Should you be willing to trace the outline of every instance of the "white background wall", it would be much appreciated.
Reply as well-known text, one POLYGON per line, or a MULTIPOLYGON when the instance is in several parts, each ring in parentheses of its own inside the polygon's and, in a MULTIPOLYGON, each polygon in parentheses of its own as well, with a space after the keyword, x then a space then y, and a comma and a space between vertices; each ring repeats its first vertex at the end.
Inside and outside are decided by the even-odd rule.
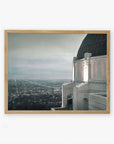
POLYGON ((113 66, 114 56, 114 25, 113 12, 114 14, 113 0, 78 0, 0 0, 0 144, 114 144, 114 88, 113 90, 114 82, 114 70, 113 66), (51 29, 53 30, 62 29, 90 30, 106 30, 111 29, 111 114, 88 114, 60 115, 39 115, 41 114, 33 115, 21 115, 23 114, 16 115, 12 114, 8 115, 4 114, 4 29, 41 29, 47 30, 51 29))

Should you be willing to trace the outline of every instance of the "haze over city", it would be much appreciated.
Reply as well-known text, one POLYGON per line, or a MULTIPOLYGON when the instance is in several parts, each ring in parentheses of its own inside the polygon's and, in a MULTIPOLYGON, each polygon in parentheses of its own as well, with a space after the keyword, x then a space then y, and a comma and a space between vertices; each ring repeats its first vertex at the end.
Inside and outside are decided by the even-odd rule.
POLYGON ((8 34, 8 78, 11 79, 40 79, 45 80, 52 79, 72 79, 72 60, 74 56, 76 56, 79 47, 82 41, 86 35, 84 34, 8 34))

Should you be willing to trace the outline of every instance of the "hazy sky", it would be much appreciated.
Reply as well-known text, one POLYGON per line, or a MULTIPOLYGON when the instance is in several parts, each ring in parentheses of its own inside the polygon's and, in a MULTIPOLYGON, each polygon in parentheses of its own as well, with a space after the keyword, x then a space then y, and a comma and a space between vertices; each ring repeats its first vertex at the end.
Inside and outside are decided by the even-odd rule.
POLYGON ((74 56, 76 56, 77 52, 82 41, 86 35, 84 34, 8 34, 8 76, 10 80, 10 78, 23 79, 72 79, 72 61, 74 56))

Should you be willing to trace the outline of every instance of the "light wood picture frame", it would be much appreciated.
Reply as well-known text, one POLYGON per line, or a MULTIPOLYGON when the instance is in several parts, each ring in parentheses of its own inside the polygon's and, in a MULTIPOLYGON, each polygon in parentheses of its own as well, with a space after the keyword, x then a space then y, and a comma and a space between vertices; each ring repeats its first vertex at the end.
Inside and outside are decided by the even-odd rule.
MULTIPOLYGON (((5 113, 8 114, 109 114, 110 112, 110 30, 4 30, 5 38, 5 113), (63 80, 63 79, 67 78, 67 74, 65 71, 69 70, 71 73, 71 71, 66 63, 68 61, 70 65, 73 61, 73 77, 71 81, 66 80, 61 82, 57 80, 56 84, 53 82, 48 82, 56 77, 63 80), (41 92, 46 96, 46 91, 48 92, 47 101, 52 97, 57 100, 50 101, 48 107, 46 106, 47 102, 44 100, 40 100, 41 97, 36 100, 35 95, 37 96, 38 88, 39 90, 41 86, 41 92), (75 45, 75 37, 76 35, 77 56, 74 54, 73 60, 69 59, 68 52, 74 53, 73 49, 75 45), (48 67, 49 71, 47 76, 51 78, 47 80, 47 85, 44 84, 46 79, 45 75, 47 69, 45 69, 46 66, 48 67), (31 110, 29 105, 25 110, 25 104, 22 100, 26 101, 33 106, 31 110), (26 100, 30 95, 33 91, 35 88, 34 96, 32 95, 28 101, 26 100), (56 73, 57 68, 62 68, 62 72, 56 73), (41 76, 40 82, 35 81, 35 85, 32 79, 37 80, 41 76), (30 58, 33 60, 25 60, 23 56, 27 54, 26 59, 30 58), (22 65, 23 63, 23 67, 29 66, 23 70, 21 70, 22 65), (30 71, 31 65, 33 69, 33 75, 31 74, 32 70, 30 71), (50 69, 54 68, 54 71, 50 74, 50 69), (20 108, 20 105, 24 104, 24 108, 20 108), (53 55, 51 58, 51 50, 53 50, 53 55), (25 74, 29 71, 28 78, 25 74), (73 48, 68 49, 68 46, 72 46, 73 48), (41 70, 40 64, 44 66, 41 70), (47 62, 52 64, 48 66, 47 65, 47 62), (86 72, 86 79, 83 78, 86 72), (23 81, 23 74, 26 78, 23 81), (38 109, 36 107, 37 105, 41 108, 38 109), (33 49, 33 53, 29 48, 33 49), (29 93, 25 92, 29 89, 29 93), (35 99, 31 101, 31 97, 35 99), (62 54, 65 54, 63 59, 62 54), (58 55, 61 57, 57 59, 58 55), (56 66, 58 62, 60 65, 56 66), (51 87, 53 83, 55 86, 51 87), (25 46, 28 41, 27 47, 25 46), (40 106, 37 104, 42 103, 40 106), (61 49, 63 45, 63 51, 61 49), (53 49, 50 47, 56 47, 53 49), (68 58, 64 57, 68 55, 68 58), (56 105, 52 104, 56 102, 56 105), (62 59, 63 61, 61 65, 61 63, 62 59), (46 62, 44 65, 44 60, 46 62), (39 74, 37 76, 37 71, 39 74), (27 86, 24 88, 25 84, 27 86), (58 94, 60 94, 58 99, 58 94), (55 56, 55 53, 58 54, 55 56), (48 55, 48 58, 45 57, 48 55), (54 65, 54 61, 55 63, 55 68, 54 65), (27 80, 30 78, 30 81, 27 80), (23 97, 26 96, 26 99, 23 97), (14 104, 17 102, 17 105, 14 104), (53 73, 55 74, 53 77, 53 73)), ((69 78, 69 72, 68 75, 69 78)))

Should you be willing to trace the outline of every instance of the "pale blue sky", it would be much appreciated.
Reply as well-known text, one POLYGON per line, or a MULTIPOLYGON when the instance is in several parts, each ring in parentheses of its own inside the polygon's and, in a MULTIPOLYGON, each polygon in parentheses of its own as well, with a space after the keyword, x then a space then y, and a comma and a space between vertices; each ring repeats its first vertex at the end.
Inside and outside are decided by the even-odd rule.
POLYGON ((74 56, 76 56, 77 52, 82 41, 86 35, 84 34, 8 34, 8 75, 9 79, 13 78, 20 79, 72 79, 72 61, 74 56))

